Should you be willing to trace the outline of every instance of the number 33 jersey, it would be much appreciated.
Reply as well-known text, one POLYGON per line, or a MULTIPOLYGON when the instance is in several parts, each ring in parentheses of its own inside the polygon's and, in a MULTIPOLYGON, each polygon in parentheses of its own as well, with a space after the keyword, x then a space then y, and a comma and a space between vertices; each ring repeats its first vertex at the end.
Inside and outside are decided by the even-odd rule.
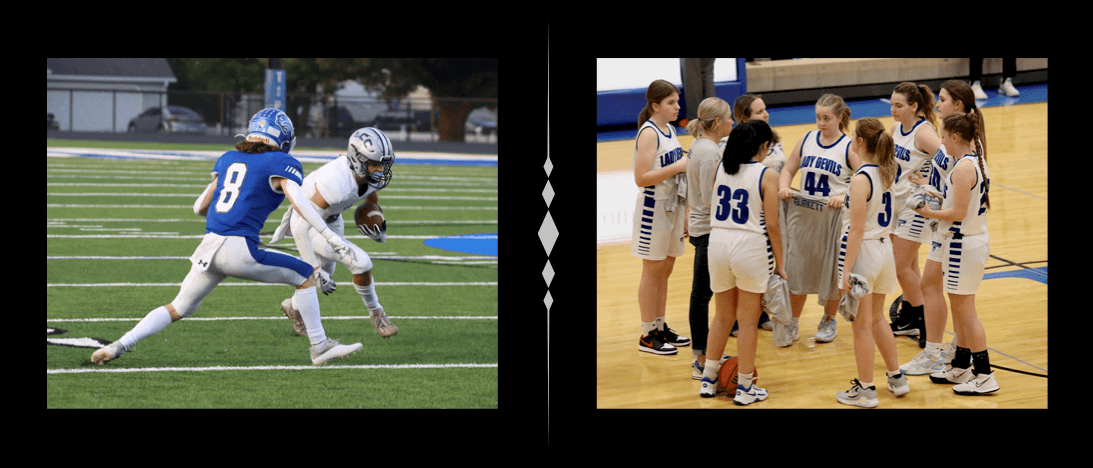
POLYGON ((286 199, 281 187, 273 182, 273 177, 283 177, 302 185, 302 166, 294 157, 282 152, 269 152, 257 154, 229 151, 218 159, 212 172, 217 178, 215 196, 208 210, 206 231, 225 236, 240 236, 259 243, 259 233, 271 213, 286 199))

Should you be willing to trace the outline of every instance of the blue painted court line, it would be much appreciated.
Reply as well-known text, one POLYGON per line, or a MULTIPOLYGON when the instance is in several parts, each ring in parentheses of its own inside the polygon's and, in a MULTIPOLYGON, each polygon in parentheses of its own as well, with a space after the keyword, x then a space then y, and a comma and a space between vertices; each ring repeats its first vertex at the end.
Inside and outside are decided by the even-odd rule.
POLYGON ((1004 272, 990 273, 985 274, 983 279, 985 280, 999 278, 1025 278, 1040 282, 1046 285, 1047 283, 1047 267, 1032 268, 1029 268, 1004 272))

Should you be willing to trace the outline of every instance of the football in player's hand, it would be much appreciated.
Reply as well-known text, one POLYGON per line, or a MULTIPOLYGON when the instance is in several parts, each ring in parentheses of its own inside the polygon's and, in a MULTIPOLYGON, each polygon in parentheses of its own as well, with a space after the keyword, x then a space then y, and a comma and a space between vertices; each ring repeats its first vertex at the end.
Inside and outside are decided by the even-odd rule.
POLYGON ((377 231, 383 228, 385 219, 383 215, 382 208, 377 204, 370 203, 366 201, 358 206, 355 212, 355 221, 359 230, 362 226, 377 231))

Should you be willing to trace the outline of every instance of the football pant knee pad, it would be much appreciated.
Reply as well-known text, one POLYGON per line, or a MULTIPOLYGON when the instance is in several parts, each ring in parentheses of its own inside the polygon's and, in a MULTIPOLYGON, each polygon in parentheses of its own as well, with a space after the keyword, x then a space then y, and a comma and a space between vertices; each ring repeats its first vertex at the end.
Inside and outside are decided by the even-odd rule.
POLYGON ((351 264, 347 265, 351 273, 356 274, 362 274, 371 270, 373 266, 373 263, 369 255, 359 247, 351 243, 350 242, 349 248, 354 249, 354 260, 351 264))

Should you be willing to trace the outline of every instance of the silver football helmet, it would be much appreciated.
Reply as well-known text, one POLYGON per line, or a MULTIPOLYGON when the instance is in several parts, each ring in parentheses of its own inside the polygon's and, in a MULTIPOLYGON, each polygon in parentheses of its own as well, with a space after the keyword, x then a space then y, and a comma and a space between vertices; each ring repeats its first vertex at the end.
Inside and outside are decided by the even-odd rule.
POLYGON ((391 167, 396 158, 390 140, 381 130, 371 127, 359 129, 353 133, 349 140, 347 154, 348 163, 352 171, 378 190, 384 188, 393 178, 391 167), (370 172, 367 165, 369 161, 383 164, 383 172, 370 172))

